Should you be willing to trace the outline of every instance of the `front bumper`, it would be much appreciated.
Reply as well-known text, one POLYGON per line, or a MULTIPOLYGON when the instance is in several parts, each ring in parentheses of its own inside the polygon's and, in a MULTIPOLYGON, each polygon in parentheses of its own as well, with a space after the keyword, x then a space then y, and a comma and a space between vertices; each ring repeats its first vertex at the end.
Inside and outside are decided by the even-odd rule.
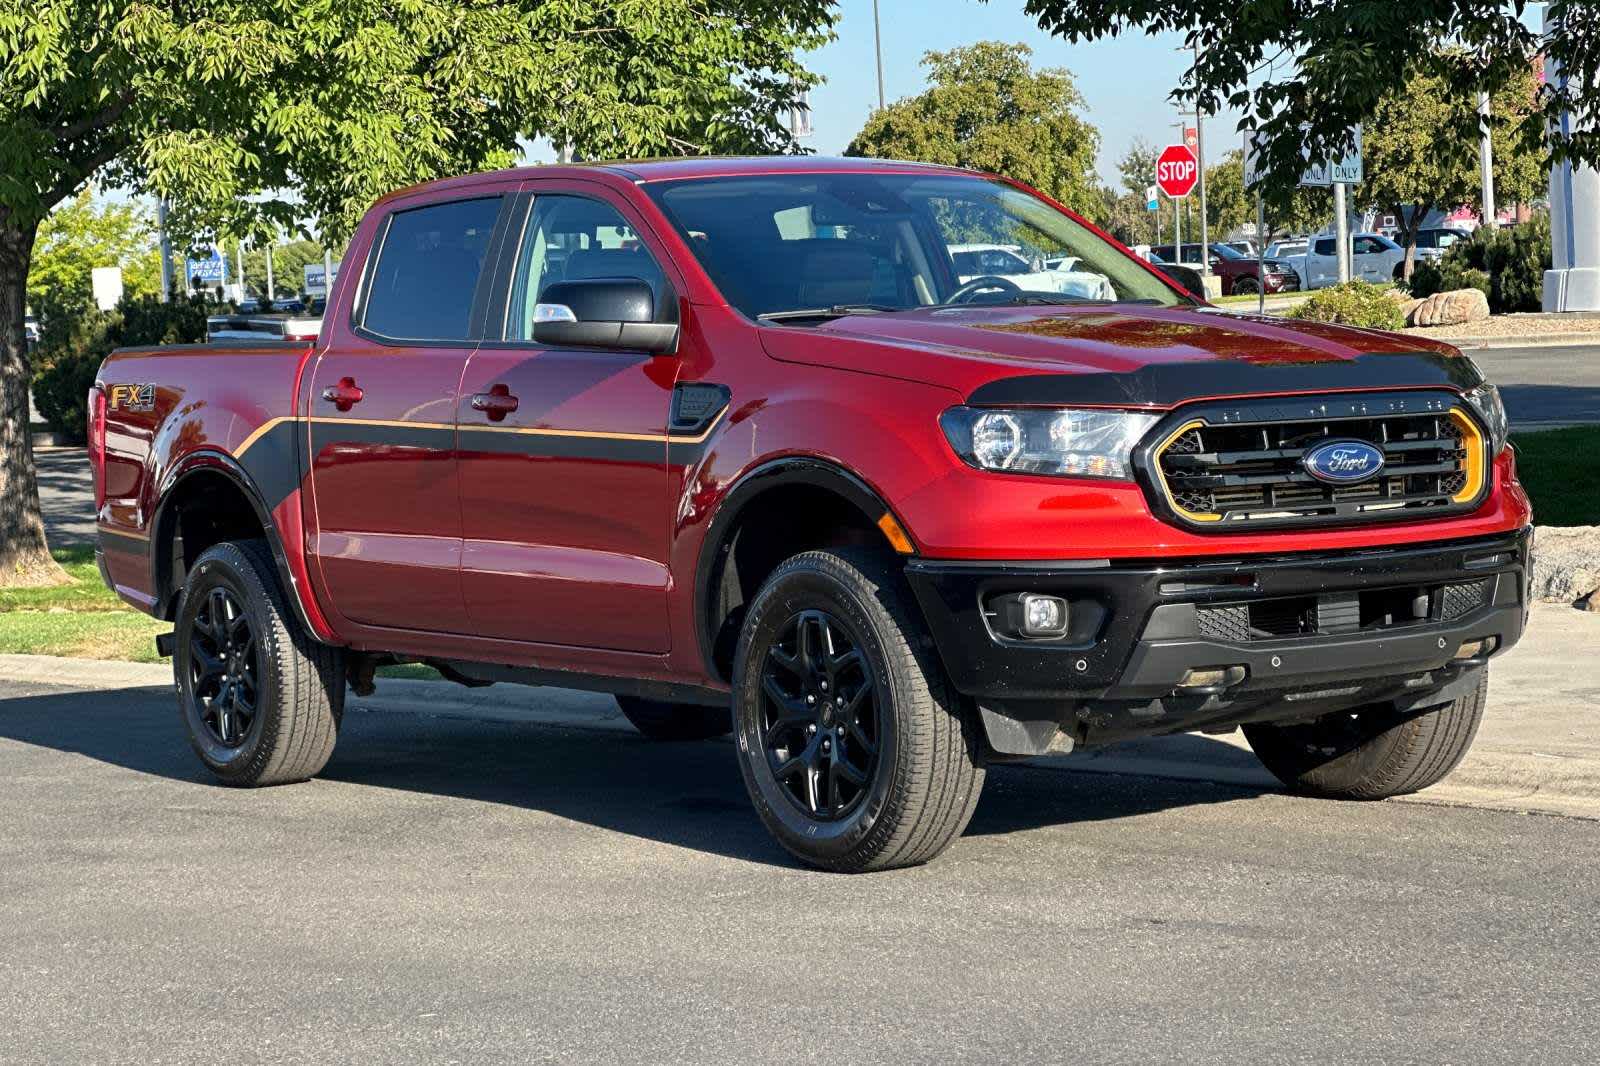
POLYGON ((1517 533, 1416 547, 1199 560, 998 564, 911 560, 906 571, 953 685, 991 712, 1022 720, 1055 721, 1082 744, 1260 720, 1280 720, 1439 690, 1519 639, 1526 619, 1531 529, 1517 533), (1068 601, 1071 624, 1064 638, 1031 642, 1003 633, 989 605, 995 596, 1019 592, 1052 594, 1068 601), (1191 671, 1226 670, 1226 683, 1185 686, 1191 671))

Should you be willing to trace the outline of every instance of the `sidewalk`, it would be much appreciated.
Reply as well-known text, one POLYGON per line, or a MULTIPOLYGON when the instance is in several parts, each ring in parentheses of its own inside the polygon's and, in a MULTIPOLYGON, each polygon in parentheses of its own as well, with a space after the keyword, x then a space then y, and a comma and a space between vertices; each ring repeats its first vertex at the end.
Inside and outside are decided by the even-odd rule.
MULTIPOLYGON (((1536 604, 1525 640, 1494 664, 1488 714, 1474 746, 1460 768, 1444 782, 1407 800, 1574 816, 1600 819, 1600 671, 1594 668, 1600 648, 1600 616, 1555 605, 1536 604)), ((594 693, 504 685, 471 690, 440 682, 380 679, 373 698, 350 697, 346 713, 399 713, 498 720, 586 730, 630 730, 611 698, 594 693)), ((1128 743, 1098 752, 1046 757, 1033 763, 1055 770, 1202 780, 1255 788, 1277 788, 1238 733, 1222 737, 1186 735, 1128 743)), ((171 670, 166 664, 142 664, 0 654, 0 680, 60 685, 88 691, 171 686, 171 670)))

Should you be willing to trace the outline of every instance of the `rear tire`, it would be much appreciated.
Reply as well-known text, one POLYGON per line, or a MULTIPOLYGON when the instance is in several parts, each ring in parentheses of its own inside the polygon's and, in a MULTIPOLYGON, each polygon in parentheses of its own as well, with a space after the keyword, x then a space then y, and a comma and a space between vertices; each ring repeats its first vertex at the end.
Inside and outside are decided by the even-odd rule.
POLYGON ((1439 782, 1455 768, 1471 746, 1483 714, 1488 682, 1487 667, 1481 668, 1475 684, 1445 706, 1419 714, 1403 715, 1385 707, 1333 714, 1299 725, 1246 724, 1244 734, 1263 764, 1289 788, 1306 794, 1339 799, 1374 800, 1415 792, 1439 782))
POLYGON ((290 610, 266 544, 261 541, 223 542, 202 553, 187 576, 177 614, 173 664, 180 711, 196 755, 221 781, 234 786, 265 786, 306 780, 324 768, 334 748, 343 708, 344 678, 343 650, 314 640, 290 610))
POLYGON ((705 740, 729 734, 733 727, 728 707, 713 707, 647 699, 619 694, 614 697, 623 714, 640 733, 654 741, 668 742, 705 740))
POLYGON ((917 865, 935 858, 967 827, 985 779, 973 717, 949 684, 911 606, 901 573, 878 553, 857 548, 801 553, 777 567, 752 602, 742 626, 733 679, 734 713, 740 767, 757 812, 773 836, 791 853, 808 864, 837 872, 864 872, 917 865))

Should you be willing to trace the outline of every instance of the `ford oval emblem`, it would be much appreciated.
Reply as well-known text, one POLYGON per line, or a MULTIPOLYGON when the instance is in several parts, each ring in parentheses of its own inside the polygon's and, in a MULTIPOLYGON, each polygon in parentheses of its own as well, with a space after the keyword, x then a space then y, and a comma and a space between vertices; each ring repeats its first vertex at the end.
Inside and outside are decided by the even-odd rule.
POLYGON ((1303 454, 1302 464, 1312 477, 1327 483, 1339 485, 1350 485, 1364 482, 1378 475, 1385 463, 1384 453, 1374 445, 1358 440, 1339 440, 1322 443, 1303 454))

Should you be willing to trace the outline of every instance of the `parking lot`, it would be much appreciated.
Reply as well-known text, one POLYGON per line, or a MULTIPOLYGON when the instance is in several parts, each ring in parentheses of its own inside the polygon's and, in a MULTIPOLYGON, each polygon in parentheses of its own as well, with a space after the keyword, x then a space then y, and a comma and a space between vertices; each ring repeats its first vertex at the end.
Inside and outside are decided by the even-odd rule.
POLYGON ((156 687, 88 692, 10 681, 0 685, 0 920, 5 946, 0 967, 0 1062, 380 1061, 407 1062, 1188 1061, 1582 1062, 1600 1039, 1600 822, 1417 804, 1340 804, 1298 799, 1253 787, 1025 767, 995 769, 970 830, 942 860, 922 869, 856 878, 800 870, 766 835, 749 807, 727 742, 655 746, 607 721, 588 728, 356 703, 327 773, 310 784, 246 793, 213 785, 186 749, 169 693, 156 687))

